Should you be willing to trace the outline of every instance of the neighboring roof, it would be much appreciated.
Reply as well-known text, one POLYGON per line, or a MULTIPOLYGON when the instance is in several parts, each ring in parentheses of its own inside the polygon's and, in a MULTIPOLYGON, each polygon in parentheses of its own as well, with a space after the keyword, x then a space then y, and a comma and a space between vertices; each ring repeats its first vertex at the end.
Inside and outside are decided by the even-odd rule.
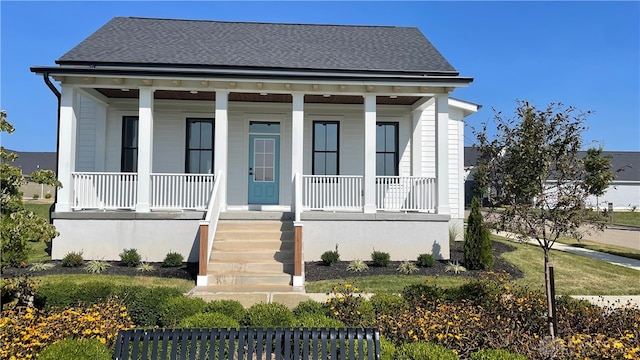
POLYGON ((150 66, 221 67, 295 69, 335 71, 377 71, 406 72, 458 76, 457 72, 416 27, 287 24, 183 20, 123 17, 115 17, 55 62, 61 65, 122 64, 150 66))
MULTIPOLYGON (((620 151, 603 151, 602 156, 611 156, 611 169, 616 172, 614 181, 640 181, 640 152, 620 151)), ((464 147, 464 168, 474 167, 477 163, 478 157, 478 150, 474 147, 464 147)), ((578 153, 580 157, 584 157, 586 155, 586 151, 579 151, 578 153)))
POLYGON ((28 176, 32 172, 40 169, 56 171, 56 152, 22 152, 5 149, 6 152, 10 153, 14 153, 18 155, 18 158, 11 164, 22 169, 23 175, 28 176))

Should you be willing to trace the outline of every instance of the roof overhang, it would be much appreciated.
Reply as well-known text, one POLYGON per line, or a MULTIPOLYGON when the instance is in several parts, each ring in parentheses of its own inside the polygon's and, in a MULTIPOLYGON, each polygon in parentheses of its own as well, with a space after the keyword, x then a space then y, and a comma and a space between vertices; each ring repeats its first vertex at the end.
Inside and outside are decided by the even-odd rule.
POLYGON ((463 112, 463 116, 465 117, 475 113, 481 108, 482 108, 482 105, 477 104, 469 102, 454 98, 449 98, 448 101, 448 105, 455 108, 459 109, 463 112))

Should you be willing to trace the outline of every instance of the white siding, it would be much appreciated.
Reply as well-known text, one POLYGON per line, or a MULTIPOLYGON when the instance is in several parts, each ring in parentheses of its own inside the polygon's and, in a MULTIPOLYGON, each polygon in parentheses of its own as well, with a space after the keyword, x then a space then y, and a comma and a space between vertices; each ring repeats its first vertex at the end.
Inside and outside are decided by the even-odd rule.
POLYGON ((97 106, 92 100, 79 94, 79 116, 77 122, 78 127, 77 132, 76 161, 76 171, 95 171, 96 131, 96 126, 97 106))
POLYGON ((434 98, 428 101, 426 109, 422 113, 422 157, 421 155, 422 163, 422 176, 436 178, 436 135, 435 112, 435 103, 434 98))
POLYGON ((449 198, 451 214, 452 218, 464 219, 464 197, 463 174, 463 166, 464 156, 462 144, 464 127, 463 118, 463 114, 461 110, 449 107, 450 117, 448 125, 449 129, 448 147, 449 157, 448 171, 449 181, 449 198))

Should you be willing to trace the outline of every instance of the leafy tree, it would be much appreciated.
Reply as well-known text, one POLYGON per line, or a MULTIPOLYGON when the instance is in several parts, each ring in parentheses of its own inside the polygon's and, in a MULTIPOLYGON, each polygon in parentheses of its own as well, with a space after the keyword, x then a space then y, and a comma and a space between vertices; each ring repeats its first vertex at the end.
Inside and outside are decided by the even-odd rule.
POLYGON ((495 113, 496 135, 490 137, 486 122, 479 130, 474 129, 479 155, 477 176, 482 188, 489 189, 493 203, 485 220, 493 226, 512 233, 522 240, 534 239, 543 250, 545 269, 545 284, 547 297, 549 330, 553 338, 557 333, 554 318, 553 280, 550 275, 549 252, 552 246, 560 236, 568 236, 580 239, 583 233, 595 229, 602 230, 603 223, 592 217, 585 208, 586 199, 592 190, 586 178, 603 178, 604 167, 587 168, 584 161, 577 155, 582 143, 581 133, 585 130, 584 123, 590 112, 580 112, 575 108, 552 103, 544 109, 538 109, 527 102, 519 101, 514 117, 505 117, 499 112, 495 113))
POLYGON ((614 178, 614 174, 611 170, 611 155, 604 156, 602 155, 603 149, 601 148, 589 148, 583 161, 584 161, 585 170, 587 173, 584 180, 584 189, 590 194, 596 196, 596 209, 599 210, 599 202, 598 198, 603 195, 611 182, 614 178))
MULTIPOLYGON (((27 241, 49 241, 58 234, 54 227, 45 219, 24 208, 20 186, 25 183, 21 170, 10 164, 17 158, 17 154, 7 152, 4 147, 0 146, 0 213, 2 217, 0 221, 1 225, 0 241, 1 259, 1 267, 12 266, 25 266, 29 248, 27 241)), ((39 170, 29 174, 37 183, 53 185, 59 187, 60 183, 56 180, 53 172, 49 170, 39 170)), ((6 119, 7 115, 3 109, 0 113, 0 132, 14 133, 15 129, 6 119)))
POLYGON ((472 201, 470 214, 467 222, 467 226, 464 244, 464 264, 466 268, 470 270, 481 269, 487 270, 493 267, 493 257, 490 236, 488 229, 484 225, 483 219, 480 208, 480 200, 475 196, 472 201))

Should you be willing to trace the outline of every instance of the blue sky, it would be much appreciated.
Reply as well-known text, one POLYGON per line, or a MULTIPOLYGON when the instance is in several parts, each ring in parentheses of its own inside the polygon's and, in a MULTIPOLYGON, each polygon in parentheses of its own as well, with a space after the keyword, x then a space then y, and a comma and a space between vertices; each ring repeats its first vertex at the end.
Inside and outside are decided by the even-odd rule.
POLYGON ((527 100, 540 108, 552 101, 595 112, 588 120, 584 137, 586 145, 601 145, 612 151, 640 151, 640 2, 635 2, 364 2, 171 2, 167 1, 153 2, 22 2, 0 1, 1 32, 0 107, 8 111, 8 118, 17 128, 13 135, 2 134, 1 144, 10 149, 24 151, 54 151, 56 144, 56 99, 39 76, 30 73, 29 66, 53 65, 55 60, 115 16, 130 16, 237 21, 370 25, 388 25, 418 27, 462 75, 476 78, 469 88, 455 90, 451 96, 484 105, 480 112, 468 118, 465 146, 474 142, 470 128, 493 118, 492 108, 513 115, 517 100, 527 100))

